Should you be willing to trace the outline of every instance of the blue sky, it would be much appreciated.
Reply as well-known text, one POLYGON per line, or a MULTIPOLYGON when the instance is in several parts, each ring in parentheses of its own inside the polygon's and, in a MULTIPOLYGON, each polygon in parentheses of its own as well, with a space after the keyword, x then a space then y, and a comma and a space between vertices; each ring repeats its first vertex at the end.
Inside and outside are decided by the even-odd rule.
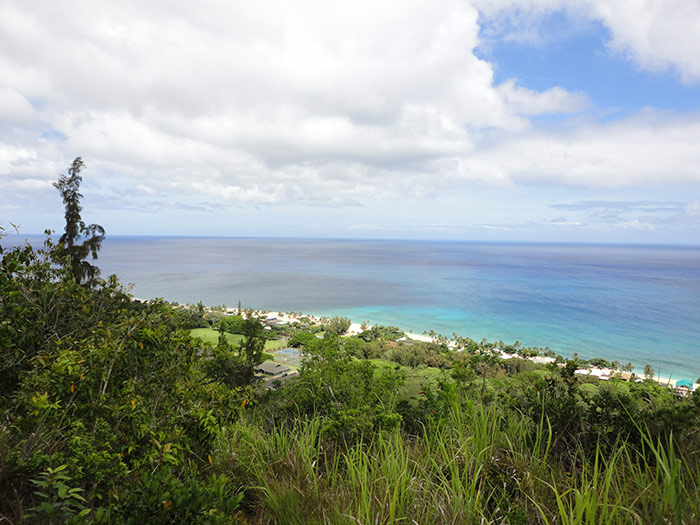
POLYGON ((700 23, 700 3, 681 0, 444 0, 438 8, 428 1, 270 2, 260 5, 241 2, 122 2, 114 6, 75 0, 64 3, 0 1, 0 224, 19 223, 24 234, 62 228, 62 204, 52 184, 78 154, 84 159, 84 219, 102 224, 109 234, 271 236, 677 243, 697 243, 700 238, 700 23))
POLYGON ((611 38, 610 32, 601 21, 576 20, 561 11, 553 11, 538 23, 537 30, 541 40, 514 42, 505 37, 502 30, 490 29, 487 21, 482 32, 484 42, 476 51, 493 64, 495 82, 499 83, 517 77, 519 84, 534 90, 545 90, 555 84, 571 91, 583 91, 600 111, 599 119, 604 120, 631 115, 645 107, 682 112, 692 112, 700 110, 700 87, 697 82, 681 83, 678 73, 670 68, 659 72, 651 72, 628 60, 622 55, 609 49, 606 44, 611 38))

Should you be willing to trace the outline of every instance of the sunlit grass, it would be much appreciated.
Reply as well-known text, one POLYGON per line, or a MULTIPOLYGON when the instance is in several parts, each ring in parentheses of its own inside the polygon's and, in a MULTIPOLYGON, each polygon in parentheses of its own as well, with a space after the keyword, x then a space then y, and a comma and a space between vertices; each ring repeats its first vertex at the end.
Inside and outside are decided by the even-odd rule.
POLYGON ((246 481, 262 522, 289 523, 544 523, 548 524, 601 523, 697 523, 700 516, 700 477, 676 451, 672 439, 662 443, 653 441, 646 432, 642 434, 644 446, 638 450, 623 441, 606 451, 599 447, 587 458, 581 448, 574 452, 580 459, 578 471, 568 472, 551 452, 552 430, 544 416, 538 421, 529 421, 497 406, 485 406, 473 401, 460 402, 455 391, 447 415, 429 421, 421 438, 407 438, 400 430, 376 433, 370 442, 343 445, 327 443, 322 434, 324 420, 318 417, 265 431, 250 421, 225 430, 217 443, 218 466, 246 481))
MULTIPOLYGON (((217 330, 210 328, 198 328, 190 330, 190 334, 206 342, 217 344, 219 337, 219 333, 217 330)), ((284 341, 278 340, 267 340, 265 343, 265 350, 275 350, 284 346, 284 341)), ((225 335, 230 345, 237 345, 244 339, 244 335, 225 333, 225 335)))

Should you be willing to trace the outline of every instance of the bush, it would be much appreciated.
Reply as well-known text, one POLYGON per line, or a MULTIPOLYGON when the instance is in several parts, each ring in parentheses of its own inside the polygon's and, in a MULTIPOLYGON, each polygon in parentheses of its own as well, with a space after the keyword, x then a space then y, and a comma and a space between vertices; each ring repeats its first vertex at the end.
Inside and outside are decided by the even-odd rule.
POLYGON ((322 432, 324 437, 337 443, 354 443, 371 438, 378 430, 398 428, 400 417, 396 412, 399 389, 405 378, 401 372, 386 368, 379 369, 369 361, 352 359, 340 346, 337 337, 328 336, 316 346, 304 363, 297 378, 278 393, 277 415, 291 419, 324 416, 322 432))
POLYGON ((219 320, 213 325, 215 329, 219 330, 223 329, 225 332, 233 334, 243 334, 244 332, 245 321, 243 317, 239 315, 231 315, 223 318, 219 320))
POLYGON ((351 325, 351 320, 345 317, 333 316, 326 324, 326 330, 333 333, 340 335, 345 334, 349 329, 351 325))
POLYGON ((292 336, 288 342, 289 346, 297 348, 302 346, 306 347, 310 347, 316 345, 319 340, 313 333, 304 331, 299 331, 292 336))
POLYGON ((399 328, 390 326, 375 325, 369 329, 364 331, 359 334, 359 337, 367 342, 379 339, 382 339, 388 341, 396 341, 401 338, 405 337, 405 333, 399 328))
MULTIPOLYGON (((233 495, 235 487, 208 480, 213 439, 223 423, 236 421, 241 400, 252 396, 249 388, 231 389, 216 378, 207 380, 204 369, 210 349, 187 332, 191 317, 182 310, 161 302, 133 303, 115 278, 81 285, 69 270, 51 265, 49 253, 24 246, 2 253, 0 271, 0 403, 4 423, 0 453, 0 514, 20 522, 22 509, 34 507, 39 519, 74 520, 79 512, 90 511, 87 519, 98 522, 97 510, 109 508, 107 521, 159 522, 153 507, 141 509, 135 498, 133 510, 120 502, 131 501, 154 483, 183 499, 182 507, 173 499, 173 510, 162 512, 188 520, 197 514, 231 510, 212 502, 217 489, 233 495), (63 488, 38 494, 32 480, 66 484, 78 496, 62 502, 63 488), (58 516, 47 515, 54 504, 58 516), (150 474, 164 472, 163 479, 150 474)), ((258 357, 259 343, 243 351, 247 366, 258 357)), ((151 494, 162 508, 163 491, 151 494)))

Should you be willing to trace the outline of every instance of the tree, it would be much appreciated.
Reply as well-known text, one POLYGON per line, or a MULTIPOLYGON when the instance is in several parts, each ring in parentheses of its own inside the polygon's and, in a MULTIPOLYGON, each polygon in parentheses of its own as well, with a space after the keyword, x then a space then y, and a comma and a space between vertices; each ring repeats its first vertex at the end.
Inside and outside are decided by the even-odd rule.
POLYGON ((226 332, 221 324, 218 329, 219 333, 219 339, 218 337, 217 347, 230 351, 230 345, 226 336, 226 332))
POLYGON ((347 332, 351 325, 351 320, 345 317, 333 316, 327 323, 327 330, 335 333, 341 335, 347 332))
POLYGON ((265 343, 265 335, 262 327, 258 319, 253 317, 250 317, 244 320, 243 329, 244 338, 240 345, 240 354, 246 364, 251 370, 251 374, 253 368, 262 362, 265 343))
POLYGON ((242 316, 238 315, 230 315, 218 321, 214 326, 217 330, 221 329, 226 332, 233 334, 244 334, 244 330, 245 322, 242 316))
POLYGON ((644 374, 646 379, 649 380, 653 379, 654 373, 654 369, 648 364, 646 364, 644 368, 644 374))
POLYGON ((70 270, 77 283, 90 283, 100 274, 99 269, 85 260, 90 254, 95 261, 105 234, 103 227, 96 224, 86 225, 81 217, 82 207, 79 202, 83 195, 78 192, 82 179, 80 172, 85 166, 80 156, 76 158, 68 169, 68 175, 62 175, 53 185, 61 194, 65 207, 65 217, 66 223, 64 233, 59 240, 56 260, 70 270))

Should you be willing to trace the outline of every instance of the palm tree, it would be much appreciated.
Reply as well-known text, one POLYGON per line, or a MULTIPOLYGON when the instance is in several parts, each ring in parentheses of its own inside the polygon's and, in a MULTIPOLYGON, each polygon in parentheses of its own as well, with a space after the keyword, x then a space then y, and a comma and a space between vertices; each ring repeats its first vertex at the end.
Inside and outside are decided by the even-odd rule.
POLYGON ((644 372, 645 378, 649 380, 653 379, 654 373, 654 369, 648 364, 646 364, 644 368, 644 372))

